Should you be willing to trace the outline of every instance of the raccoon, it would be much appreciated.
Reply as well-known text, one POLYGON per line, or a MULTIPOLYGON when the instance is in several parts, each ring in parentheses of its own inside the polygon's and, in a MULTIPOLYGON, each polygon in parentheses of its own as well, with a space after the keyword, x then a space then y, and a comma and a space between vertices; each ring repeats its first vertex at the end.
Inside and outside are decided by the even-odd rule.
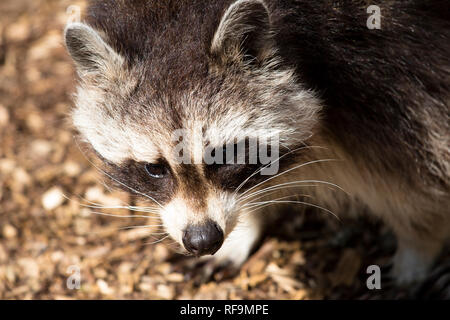
POLYGON ((393 271, 399 285, 423 280, 450 234, 450 12, 447 1, 377 1, 381 11, 380 30, 367 28, 369 2, 361 0, 324 1, 230 0, 199 1, 195 0, 106 0, 90 2, 85 22, 70 23, 65 30, 65 43, 80 77, 71 118, 81 136, 104 161, 106 173, 127 190, 144 198, 158 211, 167 233, 191 255, 211 257, 217 265, 228 264, 237 268, 244 263, 280 206, 292 203, 320 208, 331 214, 346 212, 369 212, 392 228, 399 241, 393 271), (209 149, 210 155, 235 158, 242 153, 246 161, 220 161, 205 163, 203 156, 209 149), (263 163, 257 150, 266 149, 271 156, 269 163, 263 163), (268 176, 261 173, 271 163, 278 170, 268 176), (183 130, 182 139, 174 139, 173 132, 183 130), (180 144, 185 161, 179 162, 180 144), (258 141, 255 148, 249 147, 251 141, 258 141), (257 161, 247 161, 253 153, 257 161))

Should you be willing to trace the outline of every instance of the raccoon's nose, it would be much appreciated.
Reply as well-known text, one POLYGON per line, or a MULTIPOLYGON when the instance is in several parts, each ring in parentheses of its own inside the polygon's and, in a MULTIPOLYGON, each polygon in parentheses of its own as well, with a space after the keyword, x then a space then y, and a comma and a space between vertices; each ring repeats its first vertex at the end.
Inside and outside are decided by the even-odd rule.
POLYGON ((183 243, 186 249, 191 253, 197 256, 199 256, 216 253, 221 246, 223 242, 224 238, 223 232, 219 226, 211 220, 205 223, 206 224, 189 226, 185 231, 183 237, 183 243))

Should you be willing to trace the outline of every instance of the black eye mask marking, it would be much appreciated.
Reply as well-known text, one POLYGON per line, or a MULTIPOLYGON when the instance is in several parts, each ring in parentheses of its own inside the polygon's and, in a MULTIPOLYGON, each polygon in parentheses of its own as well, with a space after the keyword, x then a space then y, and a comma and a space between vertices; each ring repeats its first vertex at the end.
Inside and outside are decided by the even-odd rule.
POLYGON ((121 166, 105 161, 107 173, 113 178, 112 182, 117 187, 132 194, 140 196, 144 199, 147 198, 141 194, 147 195, 162 204, 167 203, 174 195, 177 187, 177 183, 173 176, 170 168, 165 160, 161 160, 156 164, 151 164, 132 160, 128 160, 120 165, 121 166))
MULTIPOLYGON (((213 184, 225 190, 233 191, 245 180, 249 177, 252 176, 240 190, 244 191, 257 183, 271 177, 267 175, 263 175, 259 172, 253 175, 253 173, 266 166, 270 166, 271 165, 260 160, 258 150, 254 151, 255 158, 257 163, 250 163, 249 150, 247 145, 245 149, 245 154, 244 163, 237 161, 238 157, 235 147, 234 160, 229 156, 225 159, 226 152, 221 150, 225 150, 225 146, 222 148, 218 148, 219 152, 223 152, 225 162, 218 164, 205 165, 205 172, 206 178, 213 182, 213 184)), ((296 160, 293 159, 299 154, 294 153, 283 156, 284 153, 289 153, 289 150, 284 150, 282 153, 281 149, 279 155, 283 159, 280 161, 274 159, 280 167, 275 174, 280 173, 296 160)), ((270 145, 267 149, 270 155, 270 145)))

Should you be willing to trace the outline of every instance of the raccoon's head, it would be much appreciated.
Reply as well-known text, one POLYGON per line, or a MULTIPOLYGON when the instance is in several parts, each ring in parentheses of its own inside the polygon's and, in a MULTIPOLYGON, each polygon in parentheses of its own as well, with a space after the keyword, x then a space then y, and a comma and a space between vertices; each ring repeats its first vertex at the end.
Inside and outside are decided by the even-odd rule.
POLYGON ((278 160, 283 153, 302 144, 310 135, 317 116, 319 104, 312 94, 299 85, 293 70, 285 66, 278 57, 268 10, 263 2, 256 0, 239 0, 226 9, 212 31, 206 45, 191 30, 184 33, 185 26, 178 26, 178 40, 169 33, 147 36, 157 38, 151 51, 132 61, 113 47, 110 36, 80 22, 67 26, 65 33, 66 45, 75 62, 81 80, 77 91, 76 106, 72 114, 74 124, 84 138, 105 161, 109 168, 108 175, 131 192, 145 197, 158 209, 167 232, 188 251, 196 255, 214 254, 247 209, 239 195, 261 181, 277 174, 285 163, 278 160))

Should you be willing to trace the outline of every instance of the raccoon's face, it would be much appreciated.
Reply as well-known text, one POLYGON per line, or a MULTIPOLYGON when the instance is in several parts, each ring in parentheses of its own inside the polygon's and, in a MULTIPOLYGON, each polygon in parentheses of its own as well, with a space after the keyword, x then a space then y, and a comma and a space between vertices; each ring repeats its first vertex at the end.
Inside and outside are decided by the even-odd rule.
POLYGON ((83 137, 108 164, 108 175, 129 191, 146 198, 158 209, 167 232, 188 251, 196 255, 215 254, 246 209, 240 195, 261 181, 279 173, 283 151, 298 146, 309 137, 317 116, 318 104, 315 98, 299 86, 292 71, 279 63, 272 35, 268 10, 260 0, 241 0, 229 6, 211 40, 203 62, 189 77, 188 83, 169 73, 154 74, 158 60, 129 62, 107 43, 106 37, 85 24, 77 23, 69 25, 65 32, 66 45, 77 66, 81 80, 72 117, 75 125, 83 137))

